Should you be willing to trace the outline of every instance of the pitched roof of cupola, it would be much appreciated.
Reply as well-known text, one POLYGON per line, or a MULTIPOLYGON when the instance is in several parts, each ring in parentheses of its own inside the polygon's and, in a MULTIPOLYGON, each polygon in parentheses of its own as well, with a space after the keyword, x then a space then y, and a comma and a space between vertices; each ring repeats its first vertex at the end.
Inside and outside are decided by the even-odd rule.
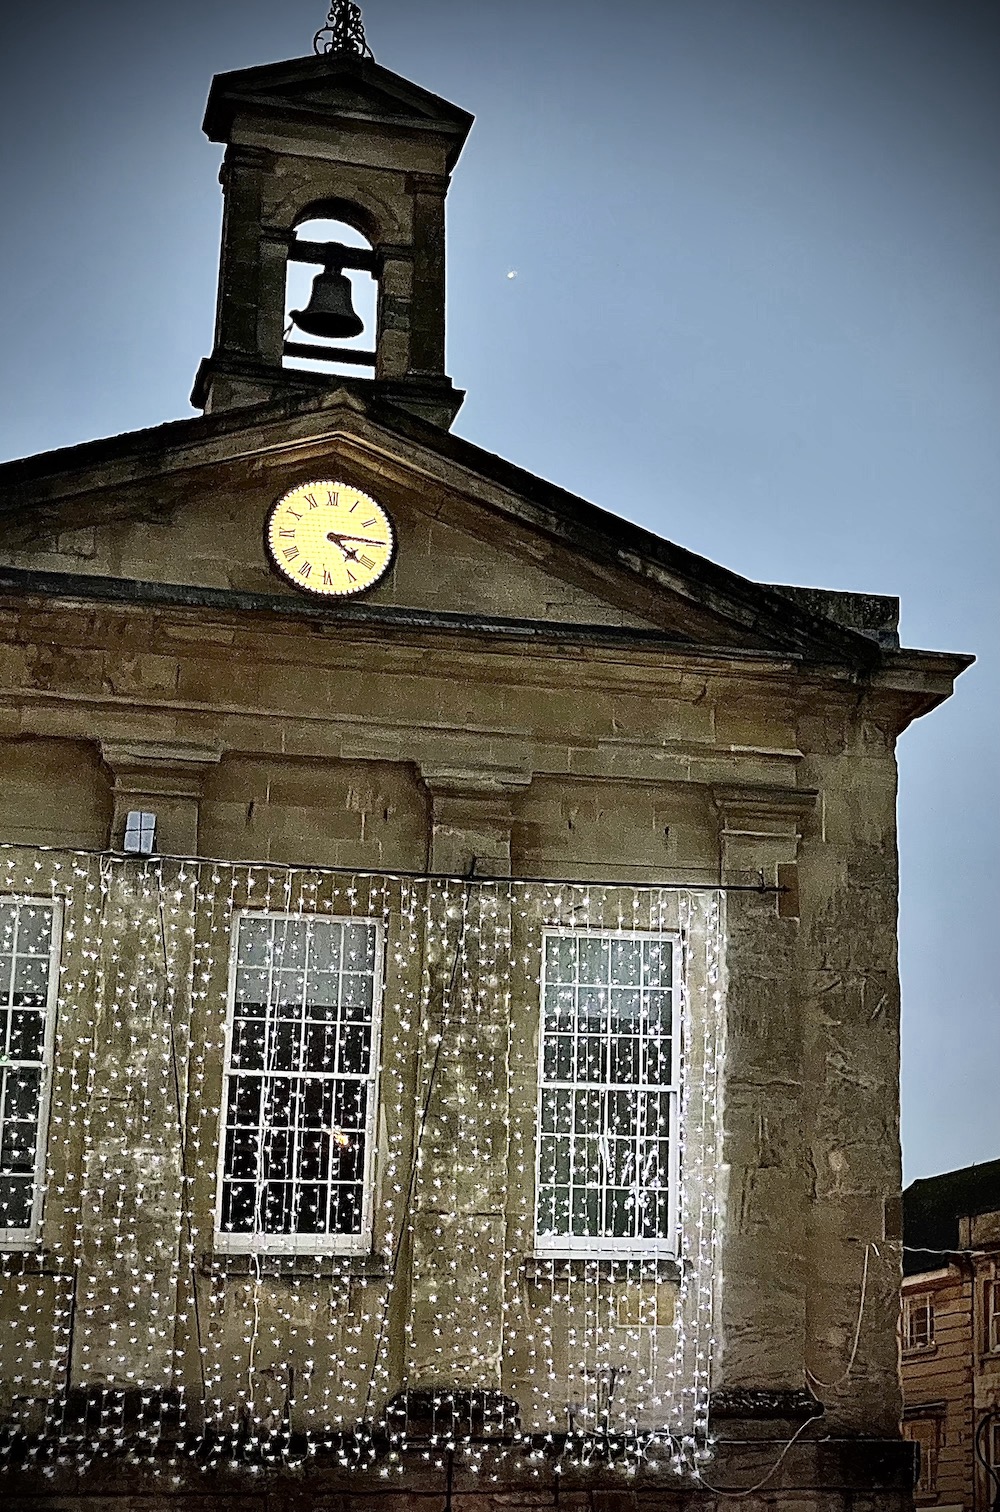
POLYGON ((475 119, 470 113, 369 59, 349 53, 329 56, 307 57, 220 74, 213 80, 203 124, 206 135, 214 142, 229 142, 238 123, 273 126, 282 119, 329 137, 349 123, 353 131, 361 124, 369 128, 383 127, 446 139, 444 164, 448 172, 453 171, 475 119))

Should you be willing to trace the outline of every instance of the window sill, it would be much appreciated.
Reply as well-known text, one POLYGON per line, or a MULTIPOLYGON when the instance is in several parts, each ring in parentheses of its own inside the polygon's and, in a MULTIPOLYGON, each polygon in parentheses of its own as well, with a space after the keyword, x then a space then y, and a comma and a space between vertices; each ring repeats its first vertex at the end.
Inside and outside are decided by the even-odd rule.
POLYGON ((621 1282, 666 1282, 679 1283, 681 1279, 681 1264, 673 1257, 651 1255, 585 1255, 578 1253, 570 1255, 537 1254, 524 1258, 519 1271, 528 1280, 538 1282, 605 1279, 621 1282))
POLYGON ((938 1346, 935 1342, 927 1345, 903 1346, 901 1353, 904 1360, 913 1359, 934 1355, 937 1352, 938 1346))
POLYGON ((27 1264, 34 1261, 33 1269, 43 1267, 53 1258, 44 1251, 40 1242, 36 1239, 24 1239, 0 1238, 0 1257, 5 1256, 19 1257, 27 1264))
POLYGON ((221 1273, 232 1276, 275 1279, 364 1279, 383 1280, 391 1274, 391 1264, 388 1258, 380 1255, 349 1255, 293 1253, 258 1254, 206 1253, 200 1257, 199 1270, 202 1275, 209 1276, 221 1273))

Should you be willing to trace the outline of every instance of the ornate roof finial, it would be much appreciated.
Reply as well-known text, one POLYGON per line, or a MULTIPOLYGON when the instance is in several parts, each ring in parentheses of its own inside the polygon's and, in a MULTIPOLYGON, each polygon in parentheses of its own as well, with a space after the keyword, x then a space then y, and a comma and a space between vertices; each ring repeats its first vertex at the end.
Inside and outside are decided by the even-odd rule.
POLYGON ((318 31, 314 39, 314 50, 318 56, 354 55, 364 58, 373 58, 373 53, 367 44, 361 9, 353 0, 332 0, 325 27, 318 31))

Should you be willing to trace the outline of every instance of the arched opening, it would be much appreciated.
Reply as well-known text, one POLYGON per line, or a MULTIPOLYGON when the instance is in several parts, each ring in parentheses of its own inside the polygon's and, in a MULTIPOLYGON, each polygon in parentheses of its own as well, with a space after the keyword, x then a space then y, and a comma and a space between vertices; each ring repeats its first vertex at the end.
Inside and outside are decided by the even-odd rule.
POLYGON ((298 226, 289 256, 285 308, 285 367, 323 373, 364 374, 373 370, 377 328, 378 290, 370 241, 347 220, 331 219, 319 205, 298 226), (361 322, 361 329, 351 335, 351 314, 361 322))

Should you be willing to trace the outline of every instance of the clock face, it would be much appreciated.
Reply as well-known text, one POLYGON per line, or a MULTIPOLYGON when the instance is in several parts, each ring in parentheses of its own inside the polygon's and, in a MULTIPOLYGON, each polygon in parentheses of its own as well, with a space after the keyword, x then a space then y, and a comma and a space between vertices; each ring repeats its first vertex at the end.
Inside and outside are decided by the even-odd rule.
POLYGON ((276 501, 268 515, 264 535, 273 566, 295 587, 319 596, 351 596, 372 588, 386 573, 393 557, 394 535, 389 516, 370 496, 340 482, 321 481, 299 484, 276 501))

